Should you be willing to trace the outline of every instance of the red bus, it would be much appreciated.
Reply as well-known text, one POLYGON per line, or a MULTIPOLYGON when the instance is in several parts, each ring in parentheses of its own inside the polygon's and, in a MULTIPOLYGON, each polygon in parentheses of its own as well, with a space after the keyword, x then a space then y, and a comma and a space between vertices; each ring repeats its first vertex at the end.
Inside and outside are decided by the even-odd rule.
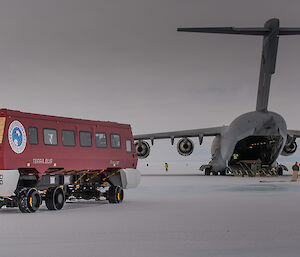
POLYGON ((122 202, 124 195, 123 189, 135 187, 139 184, 140 174, 136 168, 137 164, 137 157, 134 150, 134 143, 130 125, 113 122, 77 119, 27 113, 5 109, 0 109, 0 206, 17 207, 23 212, 35 212, 45 200, 48 210, 58 210, 63 208, 65 200, 71 197, 79 199, 96 199, 105 198, 111 203, 117 203, 122 202))

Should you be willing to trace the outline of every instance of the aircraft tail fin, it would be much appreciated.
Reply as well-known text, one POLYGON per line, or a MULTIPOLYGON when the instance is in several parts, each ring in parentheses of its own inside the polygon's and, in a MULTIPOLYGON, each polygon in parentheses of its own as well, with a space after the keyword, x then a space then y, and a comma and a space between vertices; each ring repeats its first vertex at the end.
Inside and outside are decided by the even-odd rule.
POLYGON ((277 57, 278 41, 280 35, 300 35, 300 28, 279 28, 279 19, 274 18, 267 21, 262 28, 246 28, 224 27, 215 27, 193 28, 178 28, 177 31, 185 32, 208 33, 228 34, 247 35, 263 36, 263 48, 262 53, 260 73, 258 90, 256 106, 256 111, 267 111, 269 96, 271 77, 275 72, 276 58, 277 57))

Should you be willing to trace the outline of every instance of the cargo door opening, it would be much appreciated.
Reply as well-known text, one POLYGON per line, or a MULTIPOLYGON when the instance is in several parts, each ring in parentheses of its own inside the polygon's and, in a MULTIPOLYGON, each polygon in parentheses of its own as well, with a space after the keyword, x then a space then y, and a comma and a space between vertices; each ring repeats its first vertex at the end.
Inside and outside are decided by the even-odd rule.
POLYGON ((229 162, 229 165, 234 165, 240 162, 244 161, 248 161, 261 163, 261 165, 271 165, 277 158, 280 152, 283 142, 283 138, 280 136, 250 136, 245 138, 237 143, 234 150, 233 154, 229 162))

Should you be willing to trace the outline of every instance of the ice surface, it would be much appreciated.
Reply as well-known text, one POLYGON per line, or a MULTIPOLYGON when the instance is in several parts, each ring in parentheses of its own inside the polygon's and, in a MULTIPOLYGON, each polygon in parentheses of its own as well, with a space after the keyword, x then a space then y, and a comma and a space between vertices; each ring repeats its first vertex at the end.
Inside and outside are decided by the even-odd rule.
POLYGON ((215 177, 195 176, 143 176, 141 186, 136 189, 126 190, 125 200, 122 204, 114 205, 105 202, 85 201, 66 204, 62 211, 48 211, 44 205, 36 214, 22 214, 16 209, 0 209, 0 256, 28 256, 51 257, 55 256, 74 257, 79 256, 90 257, 97 256, 160 257, 205 256, 265 256, 299 256, 300 244, 300 182, 291 183, 288 176, 263 179, 274 182, 270 183, 259 183, 260 178, 215 177), (275 182, 280 180, 288 182, 275 182))

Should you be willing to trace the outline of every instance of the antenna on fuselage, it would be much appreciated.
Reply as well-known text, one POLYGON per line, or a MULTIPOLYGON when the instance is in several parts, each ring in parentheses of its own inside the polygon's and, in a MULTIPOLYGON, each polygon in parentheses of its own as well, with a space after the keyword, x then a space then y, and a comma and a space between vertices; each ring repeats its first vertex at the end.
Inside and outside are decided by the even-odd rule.
POLYGON ((300 28, 279 28, 279 19, 274 18, 269 20, 265 23, 263 28, 246 28, 224 27, 185 28, 178 28, 177 31, 187 32, 212 33, 228 34, 249 35, 253 35, 264 36, 261 63, 259 82, 258 88, 256 108, 257 111, 267 111, 269 96, 271 77, 275 72, 276 59, 277 55, 278 43, 279 35, 300 35, 300 28))

